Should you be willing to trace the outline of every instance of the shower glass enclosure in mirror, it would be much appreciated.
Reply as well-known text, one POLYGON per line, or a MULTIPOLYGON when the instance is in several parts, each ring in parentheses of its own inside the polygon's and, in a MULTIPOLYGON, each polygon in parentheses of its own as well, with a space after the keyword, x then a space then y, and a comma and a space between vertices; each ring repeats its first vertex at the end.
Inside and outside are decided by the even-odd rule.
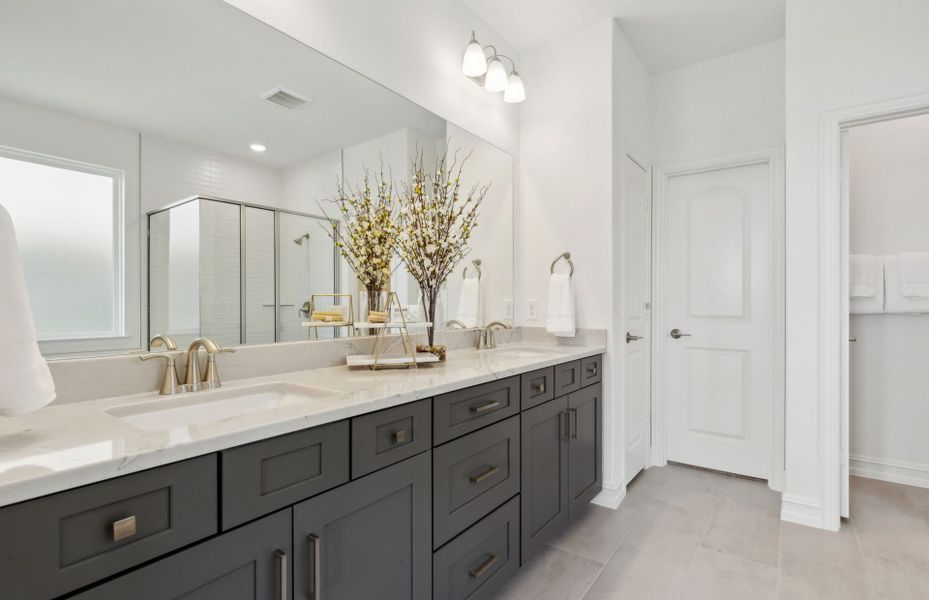
MULTIPOLYGON (((383 169, 399 193, 410 180, 410 162, 421 152, 428 168, 445 151, 468 157, 461 183, 491 186, 480 211, 470 253, 447 282, 436 325, 477 326, 492 320, 513 320, 513 159, 507 153, 220 0, 7 0, 0 4, 0 203, 11 213, 24 259, 28 289, 43 352, 50 356, 142 350, 151 336, 166 332, 183 344, 202 334, 228 345, 329 338, 353 333, 346 327, 306 328, 308 303, 315 294, 343 294, 321 300, 321 308, 352 305, 357 320, 363 290, 328 235, 341 227, 334 199, 340 182, 355 188, 383 169)), ((418 289, 397 258, 389 286, 406 306, 420 304, 418 289)))

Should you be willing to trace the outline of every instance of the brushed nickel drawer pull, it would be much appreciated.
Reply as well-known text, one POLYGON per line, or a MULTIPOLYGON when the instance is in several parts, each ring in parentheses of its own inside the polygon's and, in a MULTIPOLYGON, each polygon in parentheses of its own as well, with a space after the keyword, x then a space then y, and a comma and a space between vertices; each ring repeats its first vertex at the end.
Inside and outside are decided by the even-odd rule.
POLYGON ((535 392, 540 394, 545 392, 545 384, 544 380, 540 383, 534 383, 532 384, 532 388, 535 392))
POLYGON ((136 516, 134 515, 129 517, 115 521, 112 525, 113 535, 113 541, 119 541, 133 536, 137 533, 136 522, 136 516))
POLYGON ((500 471, 500 467, 493 466, 479 474, 470 476, 469 479, 472 483, 479 483, 496 474, 500 471))
POLYGON ((480 405, 471 406, 470 410, 472 413, 479 414, 495 409, 499 407, 501 403, 498 401, 491 401, 480 405))
POLYGON ((312 549, 312 558, 309 567, 312 574, 312 590, 306 596, 312 600, 321 600, 321 544, 321 540, 318 535, 311 533, 307 537, 312 549))
POLYGON ((489 554, 488 558, 479 566, 469 571, 469 575, 474 578, 479 578, 497 562, 499 558, 496 554, 489 554))
POLYGON ((400 444, 407 442, 407 434, 406 430, 400 430, 396 432, 393 435, 395 443, 400 444))
MULTIPOLYGON (((597 363, 593 363, 586 366, 588 376, 597 376, 597 363)), ((627 332, 627 342, 636 340, 641 339, 641 336, 630 336, 627 332)))
POLYGON ((274 553, 275 558, 278 578, 278 600, 287 600, 288 576, 287 568, 288 554, 278 548, 274 553))
POLYGON ((577 438, 578 433, 577 416, 577 409, 569 409, 569 420, 570 438, 577 438))

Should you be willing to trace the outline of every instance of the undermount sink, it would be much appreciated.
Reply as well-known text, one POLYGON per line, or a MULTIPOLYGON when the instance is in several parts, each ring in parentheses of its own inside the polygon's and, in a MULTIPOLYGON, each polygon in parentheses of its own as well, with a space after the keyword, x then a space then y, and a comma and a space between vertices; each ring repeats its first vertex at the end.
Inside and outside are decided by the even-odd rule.
POLYGON ((514 346, 502 346, 492 349, 488 349, 487 352, 491 352, 497 355, 506 356, 510 356, 516 358, 532 358, 549 355, 551 352, 546 349, 530 346, 512 345, 514 346))
POLYGON ((165 431, 180 427, 216 422, 242 415, 333 397, 342 392, 310 386, 279 383, 270 383, 261 385, 239 388, 187 393, 161 399, 110 408, 105 412, 140 429, 148 431, 165 431))

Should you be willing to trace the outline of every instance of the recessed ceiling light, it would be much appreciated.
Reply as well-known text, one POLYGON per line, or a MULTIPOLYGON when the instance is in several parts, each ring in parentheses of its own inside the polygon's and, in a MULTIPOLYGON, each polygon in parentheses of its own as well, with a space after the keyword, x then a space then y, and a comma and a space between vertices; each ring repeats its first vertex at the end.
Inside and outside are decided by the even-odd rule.
POLYGON ((254 143, 250 145, 250 149, 255 152, 264 152, 268 149, 263 145, 258 143, 254 143))

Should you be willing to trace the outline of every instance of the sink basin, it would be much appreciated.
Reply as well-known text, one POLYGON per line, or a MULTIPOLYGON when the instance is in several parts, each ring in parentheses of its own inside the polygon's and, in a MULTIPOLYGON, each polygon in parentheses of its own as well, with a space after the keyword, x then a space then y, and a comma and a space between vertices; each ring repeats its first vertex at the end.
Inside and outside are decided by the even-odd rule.
POLYGON ((513 346, 503 346, 485 351, 501 356, 508 356, 516 358, 532 358, 549 355, 551 352, 545 349, 531 346, 511 345, 513 346))
POLYGON ((342 393, 334 390, 302 385, 271 383, 249 387, 189 393, 141 403, 110 408, 106 412, 140 429, 148 431, 166 431, 176 428, 220 421, 234 417, 335 396, 342 393))

